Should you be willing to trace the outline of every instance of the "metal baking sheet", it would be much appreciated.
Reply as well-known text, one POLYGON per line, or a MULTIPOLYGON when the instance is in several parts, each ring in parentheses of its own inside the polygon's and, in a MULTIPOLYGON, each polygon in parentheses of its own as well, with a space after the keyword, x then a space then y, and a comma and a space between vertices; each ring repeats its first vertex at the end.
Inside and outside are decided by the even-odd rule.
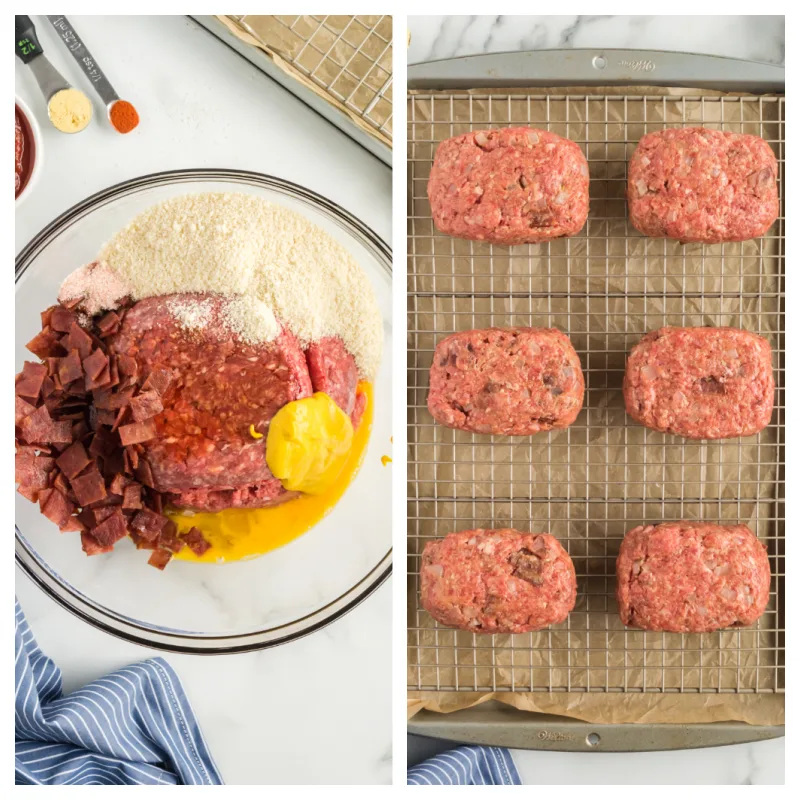
MULTIPOLYGON (((306 85, 281 68, 258 47, 243 42, 213 15, 191 15, 192 19, 248 60, 261 71, 280 84, 388 165, 392 164, 392 18, 388 16, 335 17, 321 16, 277 16, 273 18, 284 45, 281 49, 282 59, 310 84, 306 85)), ((251 42, 260 41, 259 31, 249 26, 248 15, 229 15, 231 19, 252 37, 251 42)))
MULTIPOLYGON (((694 124, 762 135, 774 148, 783 172, 784 98, 673 91, 626 94, 616 86, 608 92, 548 89, 465 91, 460 84, 447 92, 415 88, 409 98, 409 381, 409 582, 408 687, 412 690, 488 692, 723 693, 775 694, 784 692, 783 330, 783 217, 763 239, 738 244, 682 247, 675 242, 643 238, 627 224, 624 196, 627 162, 639 138, 647 131, 672 125, 694 124), (576 140, 588 157, 592 179, 590 220, 581 235, 545 245, 507 248, 443 237, 433 229, 425 189, 435 147, 440 140, 473 128, 531 124, 576 140), (614 561, 623 534, 640 523, 682 518, 746 521, 768 546, 773 574, 771 605, 756 628, 690 636, 625 630, 616 615, 614 561), (648 330, 664 325, 737 325, 763 333, 773 345, 778 391, 772 425, 756 438, 692 444, 638 427, 625 417, 620 388, 626 352, 648 330), (587 382, 586 407, 572 428, 531 438, 478 436, 435 426, 426 409, 427 374, 435 341, 454 330, 513 324, 555 326, 569 334, 582 359, 587 382), (482 636, 440 628, 418 605, 418 558, 426 540, 461 528, 503 526, 552 531, 568 546, 579 576, 579 601, 568 621, 547 631, 515 636, 482 636)), ((451 71, 476 77, 481 70, 456 58, 451 71)), ((408 87, 433 86, 418 64, 408 87)), ((597 53, 569 51, 571 59, 590 65, 597 53)), ((551 70, 559 55, 550 53, 539 60, 551 70)), ((639 52, 635 63, 651 63, 655 57, 639 52)), ((503 81, 493 66, 494 86, 503 81)), ((441 81, 442 61, 433 70, 441 81)), ((721 77, 716 88, 731 89, 721 77)))

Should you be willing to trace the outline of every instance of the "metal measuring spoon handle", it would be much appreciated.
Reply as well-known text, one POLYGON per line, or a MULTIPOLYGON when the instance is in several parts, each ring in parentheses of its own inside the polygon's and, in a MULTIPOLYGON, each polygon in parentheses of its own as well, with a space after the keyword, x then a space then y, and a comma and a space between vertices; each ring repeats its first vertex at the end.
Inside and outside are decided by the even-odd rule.
POLYGON ((37 37, 35 27, 29 16, 21 15, 15 15, 15 55, 25 64, 29 66, 47 102, 59 91, 72 87, 44 56, 43 49, 37 37))
POLYGON ((72 25, 64 15, 47 15, 47 18, 102 100, 108 109, 115 102, 120 99, 118 95, 72 25))

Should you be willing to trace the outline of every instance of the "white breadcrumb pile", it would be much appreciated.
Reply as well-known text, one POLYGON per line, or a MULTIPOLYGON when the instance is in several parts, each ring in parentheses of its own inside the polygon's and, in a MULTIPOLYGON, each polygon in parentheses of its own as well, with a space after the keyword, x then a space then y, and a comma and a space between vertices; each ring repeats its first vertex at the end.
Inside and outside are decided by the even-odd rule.
POLYGON ((167 307, 170 313, 178 322, 181 327, 187 330, 195 330, 208 327, 213 318, 214 302, 210 299, 197 300, 192 298, 174 297, 167 302, 167 307))
POLYGON ((116 308, 124 298, 132 295, 132 288, 118 273, 102 263, 92 262, 73 271, 61 285, 58 296, 58 301, 66 303, 81 298, 79 309, 86 315, 93 316, 103 311, 116 308))
POLYGON ((224 311, 229 325, 251 341, 265 341, 282 323, 305 345, 327 336, 339 336, 355 359, 362 377, 373 380, 380 362, 383 340, 382 319, 369 279, 354 258, 330 234, 297 213, 253 195, 238 193, 202 193, 176 197, 142 212, 102 248, 99 258, 129 286, 133 299, 176 293, 203 292, 238 296, 224 311))
POLYGON ((253 344, 274 340, 281 333, 281 328, 271 308, 261 300, 252 296, 241 296, 225 301, 221 307, 221 315, 223 323, 243 340, 253 344))

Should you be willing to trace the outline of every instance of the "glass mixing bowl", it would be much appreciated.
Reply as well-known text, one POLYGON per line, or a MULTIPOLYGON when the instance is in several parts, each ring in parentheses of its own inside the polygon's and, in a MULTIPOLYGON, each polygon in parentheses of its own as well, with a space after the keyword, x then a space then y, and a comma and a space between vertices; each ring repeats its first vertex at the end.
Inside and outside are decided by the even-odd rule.
POLYGON ((374 385, 375 405, 372 434, 360 471, 332 512, 305 534, 282 547, 255 559, 218 565, 173 561, 163 573, 147 565, 146 554, 124 539, 111 554, 88 557, 83 554, 77 533, 62 533, 27 500, 16 495, 16 561, 23 571, 57 602, 86 621, 110 633, 144 645, 177 652, 230 653, 270 647, 307 635, 344 615, 374 591, 391 573, 391 475, 379 459, 390 449, 391 397, 391 255, 389 247, 372 231, 340 207, 313 192, 277 178, 250 172, 200 169, 160 173, 138 178, 102 191, 65 212, 31 241, 16 259, 16 368, 32 357, 24 346, 40 329, 39 313, 55 302, 60 283, 75 268, 92 260, 104 243, 139 211, 178 194, 208 191, 248 192, 295 210, 330 233, 355 257, 372 282, 384 322, 383 363, 374 385))

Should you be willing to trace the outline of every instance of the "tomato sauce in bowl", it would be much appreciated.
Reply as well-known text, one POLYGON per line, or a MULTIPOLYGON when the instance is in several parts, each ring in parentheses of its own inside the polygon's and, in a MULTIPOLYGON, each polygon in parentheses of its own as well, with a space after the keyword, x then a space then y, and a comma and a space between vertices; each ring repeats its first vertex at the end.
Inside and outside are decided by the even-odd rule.
POLYGON ((15 200, 22 194, 29 182, 32 175, 36 156, 35 140, 31 125, 25 113, 15 103, 15 200))

